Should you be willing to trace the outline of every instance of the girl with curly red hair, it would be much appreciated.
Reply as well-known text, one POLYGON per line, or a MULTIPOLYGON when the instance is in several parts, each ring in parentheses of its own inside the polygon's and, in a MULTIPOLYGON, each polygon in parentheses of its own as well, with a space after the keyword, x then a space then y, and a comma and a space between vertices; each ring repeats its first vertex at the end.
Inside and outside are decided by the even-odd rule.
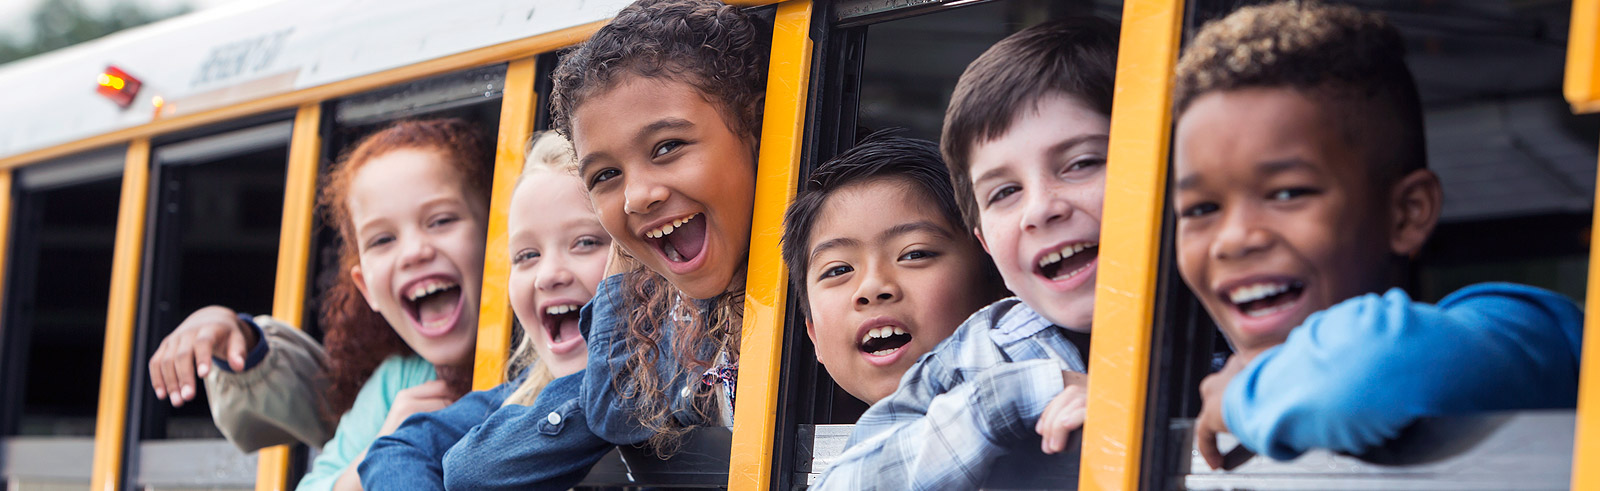
MULTIPOLYGON (((151 362, 152 374, 191 367, 206 380, 214 415, 225 435, 246 450, 296 439, 315 445, 327 441, 297 489, 360 489, 356 467, 375 438, 391 433, 410 415, 445 408, 469 389, 476 335, 486 232, 491 155, 485 138, 469 123, 456 119, 402 121, 362 139, 329 173, 319 199, 328 225, 337 229, 340 240, 338 281, 323 298, 322 324, 327 330, 325 351, 304 335, 270 318, 239 316, 218 306, 197 312, 164 341, 151 362), (209 371, 212 351, 225 356, 209 371), (327 429, 336 419, 337 427, 328 438, 327 429)), ((175 405, 192 397, 192 381, 178 377, 152 376, 158 397, 171 396, 175 405)))

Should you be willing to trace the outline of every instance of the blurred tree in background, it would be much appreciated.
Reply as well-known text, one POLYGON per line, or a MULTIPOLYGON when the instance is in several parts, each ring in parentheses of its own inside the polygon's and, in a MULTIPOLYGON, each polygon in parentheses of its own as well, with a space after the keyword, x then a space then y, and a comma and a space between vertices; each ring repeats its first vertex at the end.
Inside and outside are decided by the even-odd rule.
POLYGON ((38 4, 29 16, 33 29, 31 39, 18 39, 8 34, 0 34, 0 65, 9 62, 98 38, 118 31, 189 12, 191 8, 183 5, 167 11, 155 11, 126 0, 119 1, 103 12, 97 12, 84 6, 80 0, 44 0, 38 4))

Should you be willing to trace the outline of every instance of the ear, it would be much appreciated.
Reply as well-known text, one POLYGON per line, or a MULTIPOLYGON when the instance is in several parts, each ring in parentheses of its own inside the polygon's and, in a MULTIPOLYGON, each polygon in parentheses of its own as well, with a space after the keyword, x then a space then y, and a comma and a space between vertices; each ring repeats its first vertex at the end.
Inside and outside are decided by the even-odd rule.
POLYGON ((369 307, 375 312, 379 310, 378 306, 372 295, 368 291, 364 276, 359 265, 356 265, 351 268, 350 274, 358 290, 367 301, 369 307))
POLYGON ((974 227, 973 230, 974 235, 976 236, 985 254, 992 256, 992 254, 983 234, 980 227, 974 227))
MULTIPOLYGON (((805 323, 807 334, 811 341, 813 346, 817 345, 817 338, 815 332, 814 322, 807 316, 805 323)), ((815 350, 818 362, 826 365, 821 350, 815 350)))
POLYGON ((1442 187, 1436 175, 1427 169, 1419 169, 1401 178, 1393 187, 1390 214, 1392 218, 1389 241, 1392 254, 1414 259, 1435 228, 1440 217, 1442 202, 1442 187))

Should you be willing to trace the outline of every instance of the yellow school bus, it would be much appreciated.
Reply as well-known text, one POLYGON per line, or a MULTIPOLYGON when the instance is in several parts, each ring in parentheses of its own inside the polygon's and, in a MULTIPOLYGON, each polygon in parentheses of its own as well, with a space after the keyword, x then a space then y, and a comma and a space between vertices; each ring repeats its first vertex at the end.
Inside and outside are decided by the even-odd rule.
MULTIPOLYGON (((11 489, 291 489, 309 458, 306 448, 278 447, 247 456, 221 440, 201 399, 177 410, 154 399, 144 368, 157 343, 191 310, 214 302, 291 321, 317 336, 316 304, 333 271, 333 236, 314 217, 318 176, 349 143, 389 122, 421 115, 462 117, 498 135, 474 387, 498 385, 513 331, 506 295, 505 216, 527 137, 548 125, 549 74, 561 49, 580 43, 627 1, 516 0, 503 2, 273 0, 218 7, 0 67, 0 279, 0 480, 11 489)), ((1120 22, 1121 34, 1090 366, 1091 399, 1080 449, 1046 465, 995 473, 996 488, 1173 489, 1600 489, 1600 360, 1588 357, 1578 410, 1510 413, 1422 422, 1382 458, 1312 454, 1289 464, 1257 460, 1227 474, 1195 464, 1186 421, 1199 411, 1196 385, 1229 350, 1174 273, 1166 195, 1172 70, 1181 46, 1202 24, 1245 2, 1224 0, 789 0, 739 2, 770 23, 772 42, 750 257, 736 425, 696 432, 687 451, 665 461, 623 450, 594 468, 585 486, 792 489, 807 486, 837 453, 863 406, 836 387, 817 361, 797 319, 777 247, 782 213, 809 169, 876 128, 903 127, 911 135, 935 140, 952 86, 966 64, 1003 36, 1054 17, 1092 15, 1120 22)), ((1535 284, 1582 300, 1600 295, 1592 252, 1600 103, 1600 1, 1349 2, 1388 13, 1406 37, 1426 110, 1430 154, 1447 192, 1444 220, 1419 267, 1415 294, 1430 301, 1463 284, 1495 279, 1535 284)))

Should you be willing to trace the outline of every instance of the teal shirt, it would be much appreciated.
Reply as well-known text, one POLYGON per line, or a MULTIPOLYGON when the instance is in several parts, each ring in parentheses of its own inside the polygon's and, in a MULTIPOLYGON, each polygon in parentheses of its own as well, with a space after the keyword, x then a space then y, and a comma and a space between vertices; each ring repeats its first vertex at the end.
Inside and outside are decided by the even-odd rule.
POLYGON ((437 379, 433 365, 418 355, 396 356, 384 360, 362 387, 352 407, 341 418, 334 436, 326 444, 296 489, 303 491, 320 491, 329 490, 355 459, 375 441, 399 391, 437 379))

